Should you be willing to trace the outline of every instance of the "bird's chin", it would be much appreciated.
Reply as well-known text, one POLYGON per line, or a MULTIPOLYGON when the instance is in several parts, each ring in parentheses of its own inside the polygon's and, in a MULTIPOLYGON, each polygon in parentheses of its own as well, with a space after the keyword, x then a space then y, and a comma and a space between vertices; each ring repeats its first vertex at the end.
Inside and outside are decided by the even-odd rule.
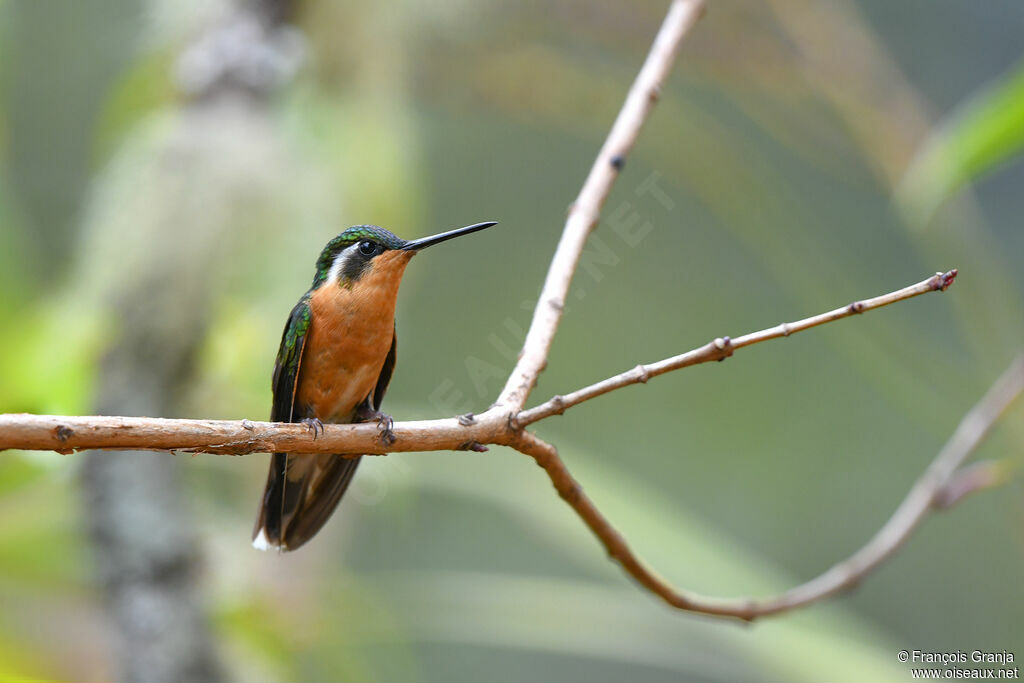
POLYGON ((373 270, 384 276, 396 276, 400 277, 409 262, 416 252, 412 251, 388 251, 376 257, 373 261, 373 270))

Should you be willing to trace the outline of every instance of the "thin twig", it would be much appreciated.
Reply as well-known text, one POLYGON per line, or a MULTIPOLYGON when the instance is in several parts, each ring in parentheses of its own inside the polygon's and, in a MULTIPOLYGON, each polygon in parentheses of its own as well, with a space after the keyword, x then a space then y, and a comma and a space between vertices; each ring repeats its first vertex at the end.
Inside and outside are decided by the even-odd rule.
POLYGON ((748 620, 793 609, 849 588, 898 549, 930 511, 953 505, 969 493, 999 483, 1001 470, 995 465, 958 469, 1006 407, 1024 388, 1024 358, 1018 359, 963 421, 955 433, 888 522, 860 551, 816 578, 784 594, 764 600, 713 599, 676 589, 644 564, 581 489, 554 448, 522 427, 605 393, 682 367, 727 357, 735 350, 950 286, 956 274, 955 270, 929 278, 916 285, 807 319, 770 328, 735 339, 722 338, 687 353, 629 371, 522 412, 522 408, 545 365, 584 242, 596 224, 605 199, 650 110, 684 35, 703 11, 703 0, 675 0, 613 127, 573 207, 552 262, 519 360, 494 406, 483 414, 428 421, 394 423, 395 441, 384 443, 376 425, 327 425, 318 437, 303 425, 242 421, 178 420, 145 418, 0 415, 0 450, 9 448, 70 451, 81 449, 147 449, 237 454, 272 451, 355 454, 437 450, 482 450, 485 444, 509 445, 534 458, 547 473, 560 496, 566 500, 625 571, 672 606, 691 611, 748 620))
MULTIPOLYGON (((856 585, 869 573, 901 547, 930 512, 949 507, 963 498, 967 491, 955 498, 946 497, 950 483, 956 481, 962 464, 976 448, 1007 407, 1024 391, 1024 355, 1019 356, 963 419, 950 439, 915 484, 889 520, 864 547, 817 577, 780 595, 764 599, 727 599, 711 598, 675 588, 635 555, 623 537, 600 512, 571 475, 553 446, 526 432, 514 446, 534 458, 548 475, 560 496, 572 507, 605 547, 610 557, 643 586, 672 606, 684 610, 718 616, 735 617, 746 621, 791 610, 839 593, 856 585)), ((976 478, 969 490, 999 483, 998 479, 976 478)))
POLYGON ((519 413, 515 421, 522 427, 555 414, 560 414, 569 408, 613 390, 638 383, 646 383, 649 379, 671 371, 707 362, 724 360, 736 350, 762 342, 787 336, 817 326, 869 311, 930 292, 946 290, 953 283, 958 271, 954 269, 944 273, 937 273, 933 276, 915 284, 880 296, 855 302, 843 307, 798 321, 782 324, 733 339, 726 337, 717 338, 708 344, 679 355, 655 363, 638 365, 629 370, 568 394, 554 397, 542 404, 519 413))
POLYGON ((752 615, 761 616, 790 610, 825 598, 853 587, 904 544, 912 533, 932 510, 937 509, 936 500, 964 462, 973 452, 1009 405, 1024 391, 1024 356, 1018 356, 962 420, 949 440, 915 484, 887 522, 866 545, 849 557, 815 578, 777 597, 752 603, 752 615))
POLYGON ((168 450, 233 455, 257 452, 282 452, 364 454, 419 451, 470 450, 476 445, 508 443, 512 436, 511 428, 519 429, 597 396, 678 369, 727 357, 738 348, 781 337, 929 292, 945 290, 957 275, 955 269, 885 295, 853 303, 830 312, 749 334, 734 340, 721 338, 697 349, 653 364, 637 366, 633 369, 522 412, 512 418, 499 407, 477 416, 423 421, 398 422, 393 425, 394 443, 384 443, 376 425, 326 425, 319 437, 302 424, 244 421, 225 421, 127 417, 75 417, 20 414, 0 414, 0 449, 72 451, 90 449, 168 450))
POLYGON ((941 490, 936 495, 933 503, 936 509, 946 509, 955 505, 968 495, 1000 486, 1008 482, 1011 476, 1013 467, 1008 460, 988 460, 966 466, 957 471, 941 490))
POLYGON ((544 364, 585 239, 598 220, 599 212, 623 163, 650 111, 677 52, 682 39, 703 12, 704 0, 674 0, 644 63, 568 217, 562 237, 549 270, 520 359, 493 408, 477 418, 473 424, 443 420, 418 423, 396 423, 393 428, 397 440, 389 446, 381 442, 373 428, 365 425, 329 425, 316 441, 300 427, 251 422, 172 421, 137 418, 71 418, 19 415, 0 416, 0 448, 43 449, 66 451, 88 448, 131 448, 239 454, 261 451, 344 453, 379 453, 402 450, 476 449, 480 444, 499 443, 511 432, 510 416, 521 409, 544 364))
POLYGON ((645 62, 633 84, 609 134, 596 159, 576 200, 571 206, 563 232, 548 271, 519 360, 495 403, 517 411, 521 410, 547 361, 548 354, 564 309, 566 296, 587 238, 599 220, 600 212, 626 158, 659 95, 661 86, 670 70, 683 38, 704 11, 704 0, 674 0, 645 62))

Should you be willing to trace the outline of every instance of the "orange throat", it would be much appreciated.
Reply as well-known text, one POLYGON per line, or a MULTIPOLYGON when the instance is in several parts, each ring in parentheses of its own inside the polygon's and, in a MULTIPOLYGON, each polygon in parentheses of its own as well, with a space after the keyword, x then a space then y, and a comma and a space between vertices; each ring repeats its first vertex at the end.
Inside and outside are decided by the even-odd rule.
POLYGON ((309 417, 316 417, 325 422, 350 422, 357 406, 373 392, 394 338, 394 314, 398 288, 406 267, 415 251, 387 251, 374 259, 368 269, 359 279, 349 282, 329 281, 313 292, 310 301, 312 323, 303 354, 295 403, 307 411, 309 417))

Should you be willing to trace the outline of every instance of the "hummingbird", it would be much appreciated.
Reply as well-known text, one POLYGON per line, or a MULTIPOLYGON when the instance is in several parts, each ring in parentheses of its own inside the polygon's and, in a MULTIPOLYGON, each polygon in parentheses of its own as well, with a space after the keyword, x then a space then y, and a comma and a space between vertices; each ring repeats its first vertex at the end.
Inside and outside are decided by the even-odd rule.
MULTIPOLYGON (((348 228, 327 243, 317 259, 312 285, 291 311, 283 333, 272 376, 271 422, 303 422, 317 435, 325 423, 379 422, 383 441, 394 440, 391 417, 379 411, 396 363, 395 305, 400 281, 412 256, 428 247, 491 227, 497 222, 482 222, 409 242, 380 227, 365 224, 348 228)), ((274 453, 253 534, 253 546, 262 550, 292 551, 309 541, 325 524, 349 485, 361 458, 349 458, 332 454, 274 453)))

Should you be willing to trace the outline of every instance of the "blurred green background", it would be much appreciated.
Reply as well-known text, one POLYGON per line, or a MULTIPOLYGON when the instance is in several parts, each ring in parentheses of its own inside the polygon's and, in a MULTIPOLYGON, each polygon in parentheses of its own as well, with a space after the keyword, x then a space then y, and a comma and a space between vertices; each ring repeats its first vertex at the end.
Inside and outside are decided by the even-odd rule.
MULTIPOLYGON (((563 220, 664 14, 666 2, 319 2, 234 4, 163 0, 72 3, 0 0, 0 411, 89 415, 118 387, 156 391, 123 412, 185 417, 266 419, 271 369, 285 316, 306 287, 322 244, 349 224, 377 222, 409 238, 481 220, 500 220, 499 228, 423 255, 410 266, 398 303, 399 362, 384 408, 400 421, 486 409, 511 368, 563 220), (114 350, 132 345, 181 351, 163 384, 144 375, 167 355, 145 358, 126 376, 114 350)), ((959 266, 955 287, 603 397, 536 426, 643 557, 678 585, 712 595, 766 595, 807 579, 859 547, 880 525, 1024 339, 1023 167, 1013 159, 1024 135, 1021 65, 1024 5, 1014 0, 860 0, 856 2, 714 0, 694 30, 616 188, 574 283, 570 304, 534 401, 703 343, 813 314, 959 266), (638 239, 624 240, 615 223, 633 226, 638 239)), ((332 521, 313 543, 292 555, 259 554, 248 542, 268 459, 158 454, 181 483, 181 513, 196 548, 197 588, 224 677, 236 680, 476 681, 481 680, 696 681, 907 680, 896 651, 1003 650, 1024 658, 1024 506, 1019 478, 929 520, 900 553, 851 594, 747 628, 671 611, 627 580, 528 458, 496 447, 487 454, 408 454, 368 460, 332 521)), ((119 674, 117 632, 104 607, 79 476, 86 456, 4 452, 0 465, 0 675, 104 680, 119 674)), ((1020 463, 1024 408, 1016 406, 977 455, 1020 463)))

